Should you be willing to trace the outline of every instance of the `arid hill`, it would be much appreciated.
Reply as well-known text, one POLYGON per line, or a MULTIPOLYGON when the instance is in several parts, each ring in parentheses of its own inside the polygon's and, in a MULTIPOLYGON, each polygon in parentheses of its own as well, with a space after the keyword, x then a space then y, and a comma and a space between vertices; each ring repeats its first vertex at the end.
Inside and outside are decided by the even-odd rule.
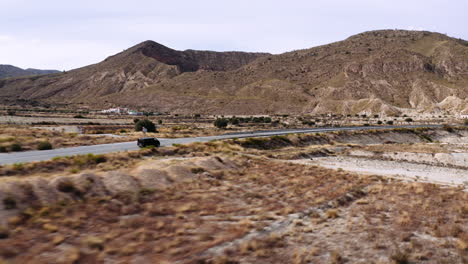
POLYGON ((41 75, 60 72, 56 70, 44 70, 28 68, 29 69, 21 69, 21 68, 10 65, 1 65, 0 63, 0 79, 2 78, 15 77, 24 76, 37 75, 41 75))
POLYGON ((342 41, 322 46, 275 55, 259 53, 192 51, 177 51, 151 41, 146 41, 123 52, 108 58, 103 62, 67 72, 53 75, 0 80, 0 102, 11 104, 20 101, 36 101, 54 104, 67 103, 87 105, 96 109, 117 105, 164 112, 185 113, 242 114, 297 113, 337 113, 348 114, 363 113, 398 114, 409 111, 439 114, 445 112, 456 114, 468 110, 468 41, 448 37, 442 34, 423 31, 382 30, 361 33, 342 41))

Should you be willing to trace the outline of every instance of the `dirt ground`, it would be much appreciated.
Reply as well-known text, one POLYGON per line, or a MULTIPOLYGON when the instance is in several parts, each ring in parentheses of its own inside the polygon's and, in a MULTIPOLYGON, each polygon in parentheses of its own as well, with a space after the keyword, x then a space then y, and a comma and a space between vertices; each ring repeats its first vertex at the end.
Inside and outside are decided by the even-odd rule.
MULTIPOLYGON (((121 165, 105 169, 117 157, 109 156, 97 165, 76 173, 69 173, 66 165, 61 172, 54 170, 49 174, 10 176, 0 182, 0 262, 13 263, 377 263, 468 263, 468 193, 461 184, 431 183, 422 178, 398 178, 372 173, 355 173, 352 166, 331 169, 311 163, 321 159, 340 160, 352 159, 373 160, 375 169, 383 164, 374 162, 396 162, 393 168, 407 161, 356 155, 375 151, 380 155, 385 154, 376 142, 379 138, 382 143, 393 146, 388 150, 412 153, 462 153, 464 147, 446 144, 404 147, 409 143, 403 141, 423 138, 430 134, 434 139, 463 138, 464 132, 425 131, 421 138, 422 132, 392 131, 386 134, 379 132, 340 133, 327 135, 294 135, 253 140, 249 139, 203 143, 129 153, 121 165), (356 142, 374 142, 371 145, 356 142)), ((464 172, 461 166, 440 166, 413 162, 409 169, 417 165, 437 167, 464 172)))

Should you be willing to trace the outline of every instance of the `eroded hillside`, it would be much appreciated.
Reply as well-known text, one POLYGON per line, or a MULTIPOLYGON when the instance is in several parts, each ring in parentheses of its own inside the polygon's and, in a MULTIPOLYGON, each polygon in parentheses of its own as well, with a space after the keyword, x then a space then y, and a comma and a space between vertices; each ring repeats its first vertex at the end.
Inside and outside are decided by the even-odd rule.
POLYGON ((383 30, 362 33, 332 44, 276 55, 236 52, 176 51, 151 41, 144 42, 100 63, 54 76, 27 78, 0 81, 1 100, 5 103, 14 103, 19 99, 33 100, 54 103, 65 101, 98 107, 122 105, 165 112, 187 113, 239 114, 296 113, 375 113, 398 114, 409 111, 457 114, 468 111, 468 47, 466 41, 451 38, 441 34, 421 31, 383 30))

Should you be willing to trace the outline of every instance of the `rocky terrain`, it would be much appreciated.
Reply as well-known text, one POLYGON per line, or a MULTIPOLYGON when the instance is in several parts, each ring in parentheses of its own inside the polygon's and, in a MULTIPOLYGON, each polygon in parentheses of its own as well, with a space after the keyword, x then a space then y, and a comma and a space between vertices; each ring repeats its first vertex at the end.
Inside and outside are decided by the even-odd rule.
POLYGON ((337 132, 228 140, 101 155, 81 155, 22 165, 0 166, 0 262, 12 263, 299 263, 465 263, 468 259, 468 195, 465 185, 455 176, 444 173, 445 183, 419 177, 394 177, 354 173, 345 168, 330 169, 317 166, 313 161, 325 158, 339 160, 345 156, 366 158, 370 162, 385 161, 383 155, 398 151, 407 156, 386 157, 401 164, 426 165, 429 172, 435 169, 463 169, 452 162, 428 164, 421 160, 417 162, 408 159, 410 153, 466 153, 466 146, 452 142, 467 142, 467 129, 454 127, 449 129, 396 129, 384 131, 337 132), (361 156, 371 152, 376 155, 361 156))
POLYGON ((432 113, 437 114, 448 113, 455 114, 466 113, 468 105, 468 42, 437 33, 422 31, 383 30, 362 33, 332 44, 276 55, 238 52, 177 51, 151 41, 147 41, 111 57, 100 63, 56 75, 0 80, 0 101, 5 104, 14 104, 20 102, 44 102, 56 105, 64 102, 98 108, 118 105, 164 112, 183 113, 237 114, 306 113, 321 114, 330 112, 345 114, 365 113, 370 114, 432 113))
POLYGON ((15 77, 21 76, 42 75, 54 73, 58 73, 60 71, 54 70, 42 70, 29 68, 27 69, 23 69, 10 65, 0 65, 0 79, 2 78, 15 77))

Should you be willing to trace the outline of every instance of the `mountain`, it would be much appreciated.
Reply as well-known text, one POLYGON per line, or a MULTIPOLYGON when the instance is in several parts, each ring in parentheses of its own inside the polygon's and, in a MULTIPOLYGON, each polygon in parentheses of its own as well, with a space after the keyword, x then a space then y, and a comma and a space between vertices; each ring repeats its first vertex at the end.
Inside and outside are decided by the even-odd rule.
POLYGON ((305 113, 320 114, 330 113, 351 114, 359 113, 392 115, 410 112, 433 113, 457 113, 468 110, 468 42, 441 34, 426 31, 380 30, 361 33, 341 41, 322 46, 275 55, 262 53, 195 51, 191 50, 177 51, 152 41, 146 41, 96 64, 60 74, 0 80, 0 102, 10 104, 20 101, 34 101, 56 104, 62 102, 89 106, 93 108, 104 108, 117 105, 163 112, 186 113, 235 114, 305 113))
POLYGON ((0 79, 3 78, 34 75, 41 75, 54 73, 58 73, 60 71, 54 70, 42 70, 29 68, 24 70, 24 69, 10 65, 1 65, 0 63, 0 79))

